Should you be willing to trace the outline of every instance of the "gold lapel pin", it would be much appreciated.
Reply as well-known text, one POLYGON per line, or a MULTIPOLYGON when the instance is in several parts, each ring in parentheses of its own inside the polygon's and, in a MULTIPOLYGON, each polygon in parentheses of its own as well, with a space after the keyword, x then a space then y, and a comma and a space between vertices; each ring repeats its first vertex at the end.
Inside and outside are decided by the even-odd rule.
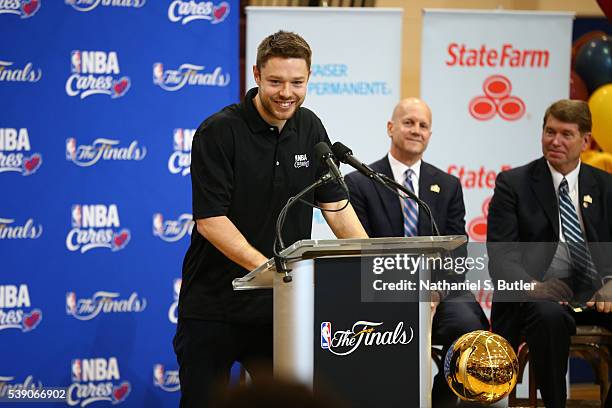
POLYGON ((430 186, 430 191, 437 193, 441 192, 440 191, 440 188, 438 184, 434 184, 430 186))
POLYGON ((592 197, 588 194, 583 197, 583 207, 586 208, 590 205, 588 204, 592 204, 592 197))

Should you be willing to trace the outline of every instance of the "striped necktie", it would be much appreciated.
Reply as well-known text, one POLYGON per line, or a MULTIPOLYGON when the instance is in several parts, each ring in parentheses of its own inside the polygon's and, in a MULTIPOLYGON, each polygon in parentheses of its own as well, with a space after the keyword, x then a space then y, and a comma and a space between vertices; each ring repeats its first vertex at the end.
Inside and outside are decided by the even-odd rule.
MULTIPOLYGON (((402 208, 404 223, 404 236, 408 237, 417 236, 418 234, 418 207, 415 201, 407 197, 402 199, 402 208)), ((411 169, 406 169, 405 176, 404 186, 414 193, 414 189, 412 181, 412 176, 415 172, 411 169)))
POLYGON ((564 237, 569 250, 572 265, 574 270, 573 279, 575 287, 573 289, 576 294, 585 294, 589 296, 586 292, 591 291, 596 288, 596 283, 599 279, 593 263, 581 228, 576 210, 570 198, 568 184, 567 180, 564 177, 559 187, 559 207, 562 233, 564 237))

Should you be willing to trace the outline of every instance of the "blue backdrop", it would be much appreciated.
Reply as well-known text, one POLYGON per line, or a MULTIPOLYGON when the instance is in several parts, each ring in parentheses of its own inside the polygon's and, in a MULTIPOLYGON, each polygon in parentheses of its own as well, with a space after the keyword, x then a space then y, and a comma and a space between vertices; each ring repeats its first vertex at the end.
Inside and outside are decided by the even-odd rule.
POLYGON ((69 405, 174 406, 178 406, 178 368, 172 348, 182 261, 191 234, 190 149, 194 130, 204 118, 239 98, 239 3, 235 0, 210 2, 134 0, 4 0, 0 2, 0 132, 0 340, 0 397, 19 387, 69 387, 69 405))

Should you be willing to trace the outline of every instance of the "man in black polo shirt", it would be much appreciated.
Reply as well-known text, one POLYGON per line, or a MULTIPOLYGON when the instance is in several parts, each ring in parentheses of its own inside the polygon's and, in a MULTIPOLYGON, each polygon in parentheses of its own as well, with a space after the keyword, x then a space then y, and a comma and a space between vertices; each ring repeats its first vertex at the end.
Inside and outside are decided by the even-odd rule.
MULTIPOLYGON (((263 40, 258 48, 256 65, 252 69, 258 87, 250 90, 242 103, 229 106, 205 120, 193 139, 191 168, 193 201, 193 214, 196 224, 189 249, 184 260, 182 285, 179 300, 179 319, 174 344, 180 368, 181 407, 198 407, 208 403, 212 382, 226 383, 234 360, 241 362, 253 376, 257 377, 257 369, 270 370, 272 354, 272 294, 270 290, 234 292, 231 283, 234 278, 241 277, 271 257, 277 216, 288 199, 313 182, 326 171, 313 154, 313 147, 319 142, 329 140, 321 121, 313 112, 300 106, 305 98, 310 71, 311 51, 307 43, 297 34, 280 31, 263 40)), ((289 243, 310 237, 312 222, 312 208, 300 203, 294 206, 289 212, 283 233, 284 240, 289 243)), ((367 238, 366 234, 350 204, 343 211, 323 213, 334 234, 340 238, 367 238)), ((346 196, 335 183, 318 188, 305 199, 330 210, 341 209, 346 202, 346 196)))

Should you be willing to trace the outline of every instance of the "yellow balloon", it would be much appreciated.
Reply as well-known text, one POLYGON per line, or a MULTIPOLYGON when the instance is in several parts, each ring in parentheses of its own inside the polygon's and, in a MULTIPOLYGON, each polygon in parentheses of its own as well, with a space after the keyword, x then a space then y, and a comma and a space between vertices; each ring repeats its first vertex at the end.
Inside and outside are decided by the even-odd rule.
POLYGON ((599 87, 591 96, 588 103, 591 111, 593 124, 592 129, 592 135, 599 146, 606 152, 612 153, 612 83, 599 87))
POLYGON ((501 336, 484 330, 479 330, 465 334, 455 341, 447 353, 444 366, 444 371, 447 382, 452 391, 463 400, 490 404, 500 400, 510 393, 516 385, 519 367, 515 352, 508 342, 501 336))
POLYGON ((602 152, 591 150, 585 150, 581 155, 581 160, 585 163, 598 168, 612 174, 612 153, 602 152))

